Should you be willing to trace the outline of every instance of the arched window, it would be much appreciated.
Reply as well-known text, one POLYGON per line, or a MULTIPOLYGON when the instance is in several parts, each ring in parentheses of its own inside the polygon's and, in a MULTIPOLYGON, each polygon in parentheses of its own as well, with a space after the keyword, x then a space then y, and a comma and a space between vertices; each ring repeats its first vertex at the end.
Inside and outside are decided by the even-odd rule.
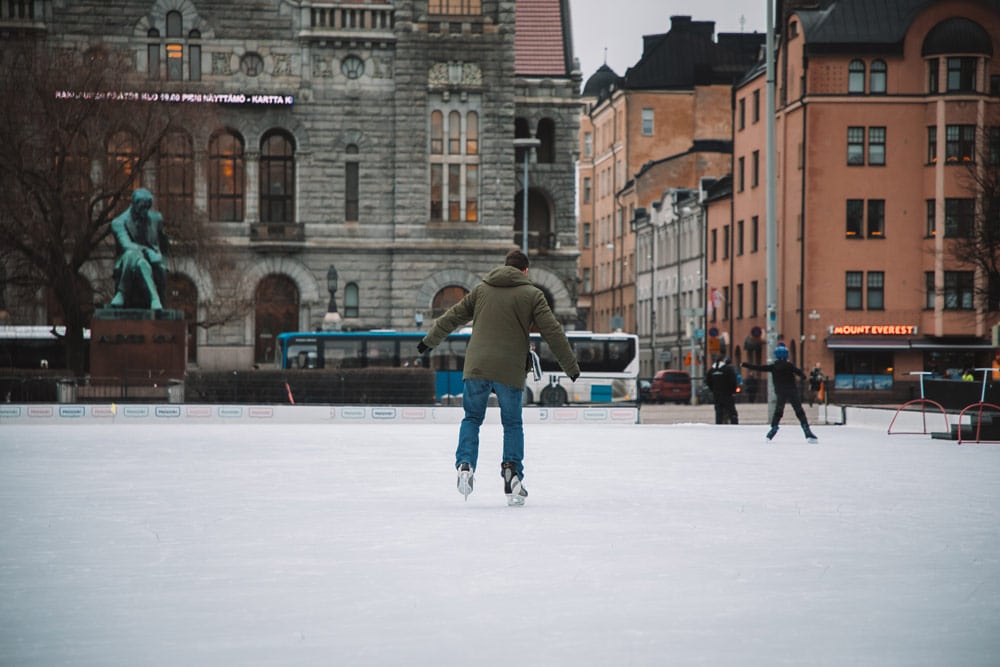
POLYGON ((266 134, 262 140, 260 158, 260 222, 294 222, 295 148, 293 139, 286 132, 275 130, 266 134))
POLYGON ((193 197, 194 165, 193 144, 189 135, 182 131, 174 131, 165 136, 160 145, 159 154, 157 185, 157 207, 163 214, 168 224, 191 220, 193 213, 193 197))
POLYGON ((181 13, 177 11, 171 11, 166 14, 166 36, 168 41, 166 45, 167 67, 167 79, 173 81, 183 80, 183 69, 184 45, 178 41, 183 35, 183 19, 181 13))
POLYGON ((432 302, 432 317, 436 319, 445 313, 451 307, 457 303, 469 293, 468 290, 461 286, 451 285, 440 289, 434 296, 432 302))
POLYGON ((887 66, 884 60, 876 60, 871 63, 870 70, 870 79, 869 90, 870 94, 885 94, 887 87, 887 66))
POLYGON ((851 94, 863 94, 865 89, 865 65, 862 60, 856 59, 849 62, 848 73, 848 92, 851 94))
POLYGON ((138 165, 139 161, 138 142, 129 131, 119 131, 111 136, 108 142, 107 155, 107 169, 105 181, 110 184, 112 189, 121 189, 133 190, 142 186, 142 178, 138 165))
POLYGON ((271 274, 265 277, 257 287, 255 295, 255 363, 274 363, 277 359, 277 334, 298 330, 299 302, 299 291, 297 285, 286 275, 271 274))
POLYGON ((344 291, 344 318, 359 318, 359 288, 356 283, 351 282, 346 284, 344 291))
POLYGON ((244 146, 243 139, 234 132, 226 130, 215 134, 209 141, 209 165, 208 184, 209 212, 210 220, 222 222, 239 222, 244 220, 245 175, 244 146))
POLYGON ((180 310, 184 313, 187 331, 187 362, 192 363, 197 363, 197 308, 198 296, 196 284, 188 276, 175 272, 170 272, 167 277, 167 302, 171 309, 180 310))
POLYGON ((537 161, 540 163, 551 163, 555 162, 556 151, 555 144, 555 124, 553 120, 549 118, 544 118, 539 121, 536 135, 540 142, 538 148, 537 161))

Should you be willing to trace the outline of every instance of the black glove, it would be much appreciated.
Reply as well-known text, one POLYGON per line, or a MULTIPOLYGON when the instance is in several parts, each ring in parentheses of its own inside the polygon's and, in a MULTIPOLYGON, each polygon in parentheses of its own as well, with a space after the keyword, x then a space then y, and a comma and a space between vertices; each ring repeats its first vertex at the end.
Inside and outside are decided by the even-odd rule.
POLYGON ((574 382, 578 379, 580 374, 578 373, 574 374, 569 376, 572 382, 574 382))
POLYGON ((423 354, 429 351, 431 348, 426 345, 425 345, 423 341, 419 341, 417 345, 417 349, 420 354, 423 354))

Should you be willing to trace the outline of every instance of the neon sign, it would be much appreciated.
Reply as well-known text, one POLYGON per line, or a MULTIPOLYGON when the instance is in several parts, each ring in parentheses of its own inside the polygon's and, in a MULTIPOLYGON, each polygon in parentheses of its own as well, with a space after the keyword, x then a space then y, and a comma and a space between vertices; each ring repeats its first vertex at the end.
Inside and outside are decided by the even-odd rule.
POLYGON ((829 332, 834 335, 866 335, 887 336, 916 335, 918 330, 916 325, 836 325, 830 327, 829 332))
POLYGON ((127 101, 157 103, 225 104, 259 106, 290 106, 294 104, 294 95, 249 94, 241 93, 207 93, 140 91, 72 91, 60 90, 55 93, 55 99, 107 101, 127 101))

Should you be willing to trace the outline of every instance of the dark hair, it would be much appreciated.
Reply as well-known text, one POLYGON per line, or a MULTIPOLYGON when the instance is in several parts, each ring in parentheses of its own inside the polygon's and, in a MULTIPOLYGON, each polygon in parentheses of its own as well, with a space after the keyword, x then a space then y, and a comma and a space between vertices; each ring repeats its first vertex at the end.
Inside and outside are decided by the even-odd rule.
POLYGON ((529 267, 529 261, 527 256, 522 252, 520 250, 514 249, 507 254, 505 260, 505 265, 514 267, 522 271, 529 267))

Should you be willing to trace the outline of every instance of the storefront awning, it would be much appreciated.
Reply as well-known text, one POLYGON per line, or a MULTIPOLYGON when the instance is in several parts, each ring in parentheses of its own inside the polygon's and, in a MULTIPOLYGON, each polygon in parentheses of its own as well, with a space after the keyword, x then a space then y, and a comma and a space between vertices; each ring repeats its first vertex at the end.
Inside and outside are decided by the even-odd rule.
POLYGON ((826 344, 828 349, 868 349, 891 350, 908 350, 911 348, 910 339, 906 338, 880 338, 849 336, 831 336, 826 339, 826 344))
POLYGON ((956 338, 952 339, 944 338, 886 338, 851 336, 830 336, 825 340, 827 348, 833 350, 867 349, 884 350, 989 350, 993 347, 989 341, 971 337, 956 338))

